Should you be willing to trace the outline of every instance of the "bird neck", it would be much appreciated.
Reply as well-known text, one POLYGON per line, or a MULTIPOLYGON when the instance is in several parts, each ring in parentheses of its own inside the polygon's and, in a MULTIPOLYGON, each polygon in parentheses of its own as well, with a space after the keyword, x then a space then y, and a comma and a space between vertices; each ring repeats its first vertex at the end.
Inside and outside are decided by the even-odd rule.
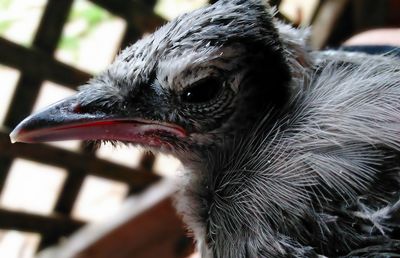
MULTIPOLYGON (((251 173, 257 170, 257 164, 252 162, 252 153, 261 146, 262 139, 273 138, 273 135, 266 135, 273 130, 273 124, 268 121, 277 119, 278 114, 266 111, 262 121, 256 120, 237 130, 217 144, 194 150, 182 160, 185 170, 184 182, 177 196, 177 211, 182 214, 185 222, 193 232, 199 245, 199 249, 204 253, 212 252, 212 246, 217 242, 225 238, 230 238, 232 245, 235 245, 234 235, 241 231, 248 221, 257 220, 256 214, 251 214, 251 209, 245 205, 254 205, 248 202, 243 206, 240 202, 240 193, 246 192, 250 193, 257 187, 255 178, 260 175, 251 173), (225 232, 229 235, 214 235, 216 227, 228 227, 220 232, 225 232), (243 209, 249 214, 238 214, 237 211, 243 209), (232 224, 234 228, 227 228, 232 224), (221 221, 217 218, 221 216, 221 221), (258 133, 259 137, 255 137, 258 133)), ((263 198, 265 193, 260 193, 258 197, 263 198)), ((227 255, 222 257, 236 257, 227 255)), ((255 205, 258 200, 253 200, 255 205)), ((271 232, 275 231, 270 226, 271 232)))

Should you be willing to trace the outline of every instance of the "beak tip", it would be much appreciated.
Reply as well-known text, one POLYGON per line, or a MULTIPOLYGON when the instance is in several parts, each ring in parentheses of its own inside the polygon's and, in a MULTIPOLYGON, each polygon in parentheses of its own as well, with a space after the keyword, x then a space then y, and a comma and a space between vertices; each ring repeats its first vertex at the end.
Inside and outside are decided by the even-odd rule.
POLYGON ((19 142, 24 142, 24 127, 22 122, 16 126, 11 132, 9 135, 10 140, 12 144, 19 142))
POLYGON ((10 137, 11 144, 12 142, 13 144, 17 142, 18 142, 18 138, 19 130, 15 129, 10 133, 9 137, 10 137))

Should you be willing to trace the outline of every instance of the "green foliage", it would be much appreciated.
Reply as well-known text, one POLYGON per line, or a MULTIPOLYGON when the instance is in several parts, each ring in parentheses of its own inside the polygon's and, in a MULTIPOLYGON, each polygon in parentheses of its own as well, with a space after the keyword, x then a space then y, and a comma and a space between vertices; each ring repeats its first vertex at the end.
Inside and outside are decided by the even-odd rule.
POLYGON ((74 50, 78 48, 79 46, 79 39, 77 37, 73 37, 63 36, 60 43, 60 47, 64 49, 74 50))
POLYGON ((83 9, 78 9, 78 8, 73 10, 70 17, 71 21, 73 21, 79 19, 83 19, 88 23, 89 27, 91 27, 95 26, 104 21, 111 18, 111 15, 110 15, 103 9, 95 5, 87 5, 82 8, 83 9))
POLYGON ((76 53, 79 49, 81 40, 89 36, 96 28, 98 26, 102 23, 112 19, 112 16, 108 12, 101 8, 95 5, 82 2, 77 2, 77 4, 72 10, 68 18, 68 22, 76 22, 83 21, 85 25, 83 29, 73 35, 63 35, 61 40, 59 46, 62 50, 72 51, 74 55, 78 55, 76 53))
MULTIPOLYGON (((12 26, 13 22, 13 20, 7 19, 0 19, 0 35, 2 35, 8 29, 12 26)), ((9 7, 10 7, 12 0, 0 0, 0 12, 6 12, 9 7)))
POLYGON ((8 9, 12 1, 13 0, 0 0, 0 11, 3 10, 8 9))
POLYGON ((3 20, 5 21, 0 21, 0 35, 4 34, 8 29, 12 26, 13 22, 12 20, 3 20))

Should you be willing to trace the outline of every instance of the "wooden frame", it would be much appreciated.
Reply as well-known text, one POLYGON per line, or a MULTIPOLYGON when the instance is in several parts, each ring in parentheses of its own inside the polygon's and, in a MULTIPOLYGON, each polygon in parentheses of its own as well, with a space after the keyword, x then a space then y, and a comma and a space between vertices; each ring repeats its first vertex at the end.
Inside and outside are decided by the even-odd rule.
MULTIPOLYGON (((85 178, 89 174, 126 183, 130 188, 130 193, 138 193, 161 178, 150 170, 154 161, 154 155, 145 155, 142 160, 141 167, 134 169, 119 165, 97 158, 82 145, 79 152, 73 152, 46 145, 11 144, 8 136, 10 129, 30 113, 37 98, 41 86, 44 80, 50 80, 73 89, 87 81, 92 75, 56 60, 53 55, 61 36, 63 28, 73 4, 73 0, 48 0, 38 28, 30 48, 24 47, 0 37, 0 63, 18 69, 21 73, 5 121, 5 128, 0 129, 0 193, 2 190, 14 158, 22 158, 67 169, 68 174, 57 201, 53 214, 46 216, 31 214, 0 209, 0 229, 13 229, 24 231, 41 233, 42 238, 40 249, 55 243, 60 237, 68 235, 86 223, 71 218, 71 212, 85 178)), ((162 18, 153 13, 151 6, 144 1, 106 0, 92 0, 92 2, 125 19, 128 25, 122 41, 121 48, 137 40, 142 34, 153 30, 164 22, 162 18)))
MULTIPOLYGON (((8 136, 10 129, 30 113, 39 93, 40 87, 44 80, 50 80, 73 89, 87 81, 92 75, 56 60, 53 55, 61 36, 62 30, 72 6, 74 0, 48 0, 45 10, 31 47, 24 47, 5 39, 0 38, 0 63, 18 69, 21 73, 11 104, 5 120, 5 128, 0 129, 0 194, 3 189, 11 164, 15 158, 22 158, 67 169, 67 177, 55 206, 54 213, 48 216, 30 214, 0 209, 0 229, 13 229, 24 231, 41 233, 42 238, 40 250, 57 242, 60 237, 69 235, 86 223, 71 218, 71 212, 85 178, 89 174, 122 182, 129 185, 131 194, 138 193, 161 179, 152 170, 155 156, 148 154, 143 156, 139 167, 135 169, 125 167, 97 158, 82 145, 79 152, 73 152, 46 145, 11 144, 8 136)), ((152 9, 155 1, 136 0, 89 0, 114 14, 123 18, 127 23, 127 29, 121 43, 122 48, 135 41, 146 32, 151 32, 165 21, 154 13, 152 9)), ((317 24, 314 29, 319 38, 313 38, 313 45, 318 48, 322 48, 326 43, 331 35, 336 21, 349 0, 323 0, 313 23, 317 24), (324 20, 323 11, 330 9, 335 10, 329 20, 324 20)), ((187 239, 181 224, 173 213, 170 196, 166 196, 165 201, 161 201, 147 212, 139 216, 137 221, 142 221, 147 216, 152 217, 156 213, 163 214, 172 224, 168 227, 174 235, 173 239, 187 239), (176 226, 180 229, 172 230, 176 226)), ((162 229, 157 230, 149 224, 143 223, 149 226, 132 233, 136 237, 142 236, 153 239, 158 234, 166 234, 162 229), (151 227, 151 232, 145 230, 151 227)), ((167 246, 157 249, 158 253, 163 253, 162 248, 170 248, 171 242, 165 242, 167 246)), ((127 233, 116 229, 112 236, 127 233)), ((136 221, 126 221, 135 227, 139 227, 136 221)), ((104 242, 100 241, 93 246, 102 247, 104 242)), ((149 253, 142 253, 141 257, 148 257, 149 253)), ((150 245, 145 240, 143 245, 150 245)), ((141 249, 138 243, 135 248, 141 249)), ((277 0, 275 4, 281 2, 277 0)))

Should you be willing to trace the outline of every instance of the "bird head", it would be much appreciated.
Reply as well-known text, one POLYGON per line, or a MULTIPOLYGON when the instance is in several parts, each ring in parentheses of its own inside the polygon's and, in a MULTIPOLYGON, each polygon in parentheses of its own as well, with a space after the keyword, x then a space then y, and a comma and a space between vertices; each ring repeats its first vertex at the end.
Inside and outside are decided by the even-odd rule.
POLYGON ((75 96, 65 99, 22 121, 11 134, 11 140, 22 142, 38 142, 75 139, 86 140, 103 140, 127 142, 165 151, 178 153, 189 149, 206 148, 220 144, 246 131, 260 118, 275 108, 283 105, 287 99, 289 82, 291 77, 282 43, 273 22, 272 11, 265 0, 222 0, 214 4, 181 16, 121 52, 107 69, 84 85, 75 96))

